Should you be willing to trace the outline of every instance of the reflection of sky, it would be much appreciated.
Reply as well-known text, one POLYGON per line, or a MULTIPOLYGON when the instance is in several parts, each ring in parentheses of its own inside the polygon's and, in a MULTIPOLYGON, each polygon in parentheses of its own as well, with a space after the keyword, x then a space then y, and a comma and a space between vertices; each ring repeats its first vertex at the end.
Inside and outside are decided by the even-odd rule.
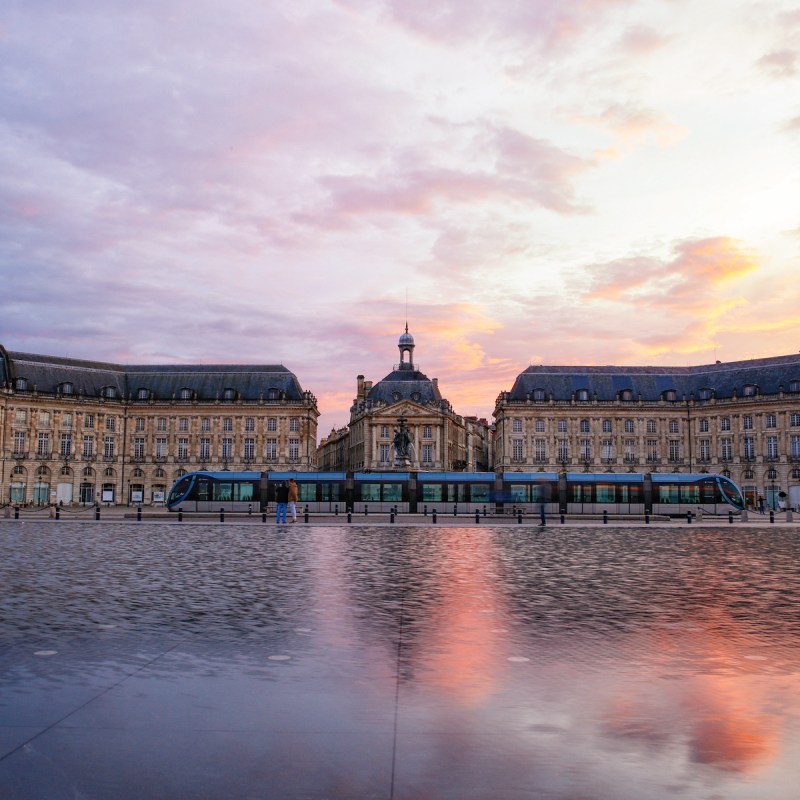
POLYGON ((68 526, 31 526, 24 539, 6 540, 0 574, 5 587, 3 631, 14 644, 0 660, 7 687, 4 718, 32 726, 52 707, 63 716, 72 697, 88 705, 69 719, 72 726, 128 731, 170 730, 239 731, 280 750, 286 758, 318 764, 319 780, 361 796, 374 791, 370 776, 394 774, 395 797, 542 797, 608 800, 679 797, 787 800, 793 798, 800 745, 800 573, 792 531, 681 529, 662 531, 491 528, 309 527, 278 533, 271 527, 225 526, 225 535, 186 523, 146 535, 121 527, 109 535, 68 526), (116 687, 88 704, 94 688, 110 682, 116 687), (38 650, 55 653, 46 659, 26 652, 27 640, 38 650))

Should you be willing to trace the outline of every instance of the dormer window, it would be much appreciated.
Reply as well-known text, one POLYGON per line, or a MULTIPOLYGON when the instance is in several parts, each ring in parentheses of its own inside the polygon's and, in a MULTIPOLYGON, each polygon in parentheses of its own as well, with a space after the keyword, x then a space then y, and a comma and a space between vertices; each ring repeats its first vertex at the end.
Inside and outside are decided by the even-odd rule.
POLYGON ((28 391, 28 382, 27 378, 20 377, 15 379, 14 385, 15 391, 28 391))
POLYGON ((115 399, 117 396, 117 391, 116 387, 112 386, 104 386, 100 391, 100 396, 106 399, 115 399))
POLYGON ((223 391, 223 402, 234 402, 237 398, 237 391, 232 388, 225 388, 223 391))
POLYGON ((788 392, 800 392, 800 380, 791 380, 788 385, 788 392))
POLYGON ((74 388, 72 382, 62 382, 58 387, 59 393, 66 396, 71 396, 74 392, 74 388))
POLYGON ((137 391, 136 399, 140 401, 146 401, 150 399, 150 390, 146 388, 139 388, 137 391))
POLYGON ((620 400, 624 402, 629 402, 633 400, 633 393, 631 389, 624 389, 620 391, 619 396, 620 400))
POLYGON ((698 393, 699 400, 710 400, 713 396, 713 389, 709 388, 701 388, 698 393))
POLYGON ((576 399, 579 401, 589 401, 589 393, 588 389, 581 389, 576 392, 576 399))
POLYGON ((274 387, 270 387, 268 391, 267 398, 269 400, 277 400, 279 396, 279 390, 274 387))
POLYGON ((533 390, 533 400, 537 402, 541 402, 546 399, 545 390, 541 388, 538 388, 533 390))
POLYGON ((756 395, 757 391, 757 385, 753 384, 744 384, 742 391, 743 396, 747 397, 751 397, 756 395))
POLYGON ((193 389, 184 387, 179 390, 179 399, 183 401, 192 401, 194 394, 193 389))
POLYGON ((677 397, 676 390, 672 389, 667 389, 662 394, 662 399, 668 402, 672 402, 676 401, 677 397))

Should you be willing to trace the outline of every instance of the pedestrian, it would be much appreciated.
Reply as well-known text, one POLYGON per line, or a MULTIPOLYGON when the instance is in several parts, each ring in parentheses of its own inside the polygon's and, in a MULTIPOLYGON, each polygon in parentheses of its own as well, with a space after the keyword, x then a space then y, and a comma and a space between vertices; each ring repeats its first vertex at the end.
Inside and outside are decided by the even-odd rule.
POLYGON ((276 502, 276 523, 286 523, 286 515, 289 490, 288 486, 283 481, 277 484, 275 492, 276 502))
POLYGON ((298 486, 294 478, 290 478, 288 485, 288 506, 291 517, 291 523, 296 523, 297 519, 296 504, 298 500, 298 486))
POLYGON ((765 514, 765 507, 763 495, 758 498, 759 506, 759 511, 761 514, 765 514))

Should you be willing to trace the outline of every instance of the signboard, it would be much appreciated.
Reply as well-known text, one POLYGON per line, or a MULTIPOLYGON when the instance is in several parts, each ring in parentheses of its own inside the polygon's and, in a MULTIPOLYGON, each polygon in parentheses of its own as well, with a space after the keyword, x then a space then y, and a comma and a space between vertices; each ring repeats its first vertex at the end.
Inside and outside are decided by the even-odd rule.
POLYGON ((114 501, 114 490, 105 490, 105 488, 102 492, 102 502, 107 502, 109 503, 114 501))
POLYGON ((163 503, 165 500, 165 493, 162 491, 154 491, 153 494, 153 502, 159 503, 163 503))
POLYGON ((131 502, 136 503, 141 503, 143 500, 143 491, 139 490, 135 490, 131 492, 131 502))

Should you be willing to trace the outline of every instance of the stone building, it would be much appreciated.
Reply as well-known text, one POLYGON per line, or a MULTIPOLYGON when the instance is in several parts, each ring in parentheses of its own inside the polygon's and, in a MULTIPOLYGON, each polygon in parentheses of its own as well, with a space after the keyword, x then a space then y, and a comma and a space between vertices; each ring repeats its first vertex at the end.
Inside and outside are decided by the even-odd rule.
POLYGON ((363 375, 358 375, 356 394, 351 410, 348 429, 335 432, 320 444, 318 462, 333 467, 343 464, 341 457, 346 446, 347 458, 345 468, 351 471, 389 471, 393 470, 456 471, 473 470, 476 464, 484 468, 488 463, 488 427, 485 422, 476 418, 466 419, 456 413, 449 402, 442 397, 436 378, 430 379, 418 369, 413 360, 415 342, 407 327, 399 339, 400 361, 386 377, 376 383, 365 380, 363 375), (397 462, 393 439, 402 424, 410 439, 408 457, 401 463, 397 462))
POLYGON ((501 392, 496 401, 495 470, 502 471, 606 471, 715 472, 725 474, 739 484, 751 506, 763 497, 770 508, 780 507, 785 501, 795 508, 800 504, 800 354, 692 367, 531 366, 518 376, 511 391, 501 392))
POLYGON ((2 461, 0 496, 2 503, 43 505, 54 502, 90 504, 96 502, 120 504, 160 502, 176 478, 193 470, 316 470, 317 402, 312 393, 303 390, 294 374, 281 365, 128 366, 6 351, 0 346, 0 457, 2 461))

